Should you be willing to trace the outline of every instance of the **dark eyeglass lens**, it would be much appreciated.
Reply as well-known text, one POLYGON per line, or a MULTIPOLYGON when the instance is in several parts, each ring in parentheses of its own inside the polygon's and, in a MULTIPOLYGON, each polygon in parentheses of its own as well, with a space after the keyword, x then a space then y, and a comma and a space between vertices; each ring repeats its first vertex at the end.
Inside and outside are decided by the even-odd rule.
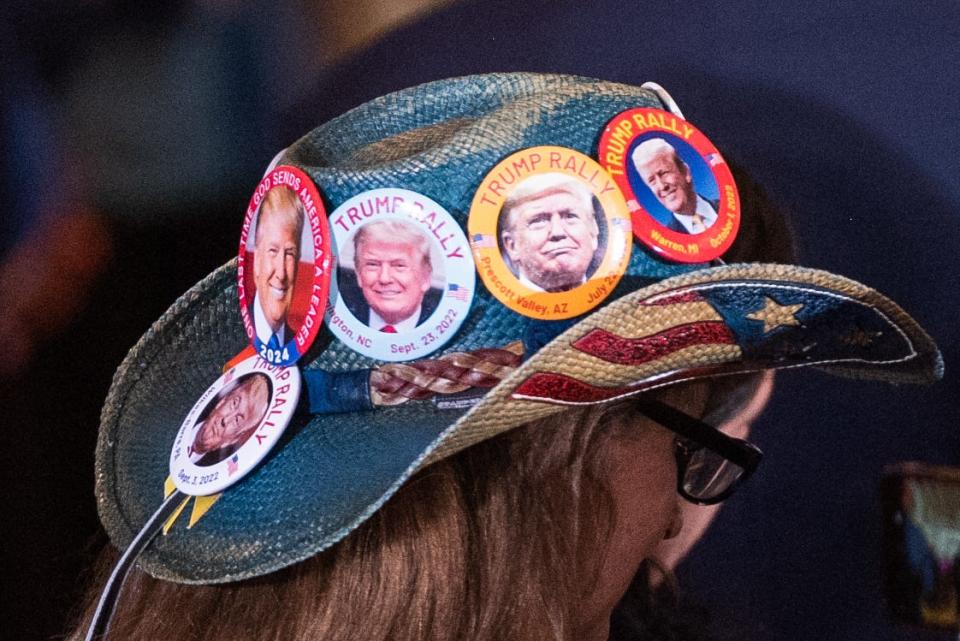
POLYGON ((744 469, 708 448, 703 447, 698 449, 690 454, 682 483, 684 492, 695 499, 702 500, 710 500, 723 494, 743 475, 744 469))

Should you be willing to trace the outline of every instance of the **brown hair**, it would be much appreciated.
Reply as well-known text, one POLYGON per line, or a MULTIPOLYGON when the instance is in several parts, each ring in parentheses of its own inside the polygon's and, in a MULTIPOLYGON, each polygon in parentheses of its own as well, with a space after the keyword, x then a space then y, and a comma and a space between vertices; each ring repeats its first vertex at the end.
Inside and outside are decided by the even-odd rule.
MULTIPOLYGON (((153 639, 216 641, 240 638, 293 641, 321 639, 417 640, 576 639, 578 602, 596 583, 614 513, 594 455, 615 430, 606 429, 614 412, 630 411, 629 401, 612 407, 583 408, 521 426, 428 467, 410 480, 389 502, 339 544, 306 561, 262 577, 231 584, 208 586, 185 586, 153 579, 138 569, 131 572, 112 625, 111 638, 135 641, 153 639), (595 556, 577 554, 578 550, 594 550, 595 556)), ((793 256, 789 232, 752 181, 739 176, 745 216, 740 238, 730 252, 739 260, 787 261, 793 256)), ((666 388, 656 394, 689 411, 708 412, 712 421, 719 422, 740 403, 740 391, 757 383, 757 377, 727 377, 666 388)), ((89 622, 99 590, 91 590, 81 621, 89 622)), ((109 570, 115 552, 107 551, 101 560, 101 585, 109 570)), ((83 626, 70 639, 82 638, 83 626)))
POLYGON ((535 422, 493 438, 427 468, 410 480, 385 506, 336 546, 306 561, 267 576, 231 584, 211 586, 184 586, 154 579, 139 570, 132 571, 111 627, 111 638, 132 640, 170 638, 210 641, 243 638, 296 640, 365 638, 371 639, 575 639, 571 615, 592 568, 571 567, 577 548, 600 546, 607 522, 602 517, 607 500, 590 460, 604 436, 605 414, 602 407, 570 411, 563 422, 552 419, 535 422))
MULTIPOLYGON (((427 468, 408 482, 386 505, 336 546, 310 559, 267 576, 231 584, 208 586, 187 586, 156 580, 139 570, 132 571, 111 627, 111 638, 135 641, 164 638, 205 641, 247 638, 301 641, 320 639, 420 640, 578 639, 578 607, 596 581, 615 514, 595 455, 610 438, 626 438, 646 420, 638 414, 613 426, 610 419, 632 412, 629 400, 612 406, 573 409, 561 416, 536 421, 479 444, 427 468)), ((675 405, 702 409, 710 386, 701 382, 668 388, 659 394, 675 405)), ((95 602, 91 599, 83 619, 88 622, 95 602)), ((104 558, 102 569, 105 575, 113 558, 104 558)))

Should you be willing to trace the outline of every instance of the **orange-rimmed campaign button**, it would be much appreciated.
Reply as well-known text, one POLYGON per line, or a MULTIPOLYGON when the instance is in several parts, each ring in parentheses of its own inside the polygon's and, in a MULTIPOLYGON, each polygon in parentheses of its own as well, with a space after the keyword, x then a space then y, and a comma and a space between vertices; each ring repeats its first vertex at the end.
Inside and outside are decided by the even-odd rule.
POLYGON ((721 256, 733 243, 740 225, 740 206, 739 195, 730 168, 717 149, 704 134, 688 122, 670 112, 648 108, 635 108, 621 113, 612 119, 603 132, 597 149, 600 162, 623 192, 632 217, 634 233, 639 240, 667 258, 681 262, 705 262, 721 256))
POLYGON ((544 320, 559 320, 577 316, 593 308, 610 294, 626 269, 632 247, 630 217, 621 191, 607 173, 596 161, 576 150, 551 146, 541 146, 521 150, 504 159, 487 174, 474 196, 468 222, 468 232, 478 271, 487 289, 506 306, 528 317, 544 320))

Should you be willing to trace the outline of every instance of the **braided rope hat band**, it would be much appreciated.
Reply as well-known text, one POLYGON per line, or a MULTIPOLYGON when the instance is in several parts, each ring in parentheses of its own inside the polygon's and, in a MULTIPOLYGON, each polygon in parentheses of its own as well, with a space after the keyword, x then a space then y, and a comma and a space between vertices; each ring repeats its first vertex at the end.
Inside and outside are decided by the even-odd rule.
MULTIPOLYGON (((614 292, 591 312, 570 320, 534 321, 502 305, 478 281, 470 312, 451 341, 425 359, 386 364, 358 353, 324 327, 299 363, 305 373, 329 377, 329 396, 358 396, 367 408, 333 414, 296 416, 276 449, 242 481, 229 489, 191 530, 180 522, 144 550, 140 565, 153 576, 185 583, 220 583, 262 575, 302 560, 336 543, 377 510, 417 470, 496 434, 574 405, 599 403, 692 378, 771 368, 817 365, 843 375, 900 382, 929 382, 941 376, 942 364, 935 345, 917 324, 895 304, 865 286, 825 272, 781 265, 754 264, 717 266, 669 263, 637 245, 614 292)), ((497 74, 440 81, 398 92, 367 103, 314 130, 290 147, 279 162, 299 168, 317 184, 331 211, 355 195, 374 188, 407 189, 429 197, 443 206, 465 231, 473 196, 488 170, 516 150, 543 145, 561 146, 592 156, 604 125, 619 112, 636 107, 665 108, 652 90, 575 77, 525 74, 497 74)), ((97 498, 101 518, 114 544, 125 549, 162 501, 170 449, 178 427, 202 390, 218 377, 222 365, 244 348, 247 340, 237 307, 236 263, 232 260, 192 288, 145 334, 119 367, 103 410, 97 454, 97 498)))

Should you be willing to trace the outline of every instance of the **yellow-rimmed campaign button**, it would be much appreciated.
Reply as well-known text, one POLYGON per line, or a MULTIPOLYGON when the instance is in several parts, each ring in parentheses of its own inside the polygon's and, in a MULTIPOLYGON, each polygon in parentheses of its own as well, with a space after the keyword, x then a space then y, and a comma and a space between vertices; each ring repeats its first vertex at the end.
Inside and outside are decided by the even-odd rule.
POLYGON ((474 196, 468 222, 468 231, 477 269, 487 289, 506 306, 528 317, 543 320, 559 320, 577 316, 593 308, 610 294, 626 269, 632 246, 630 216, 620 189, 608 174, 596 161, 576 150, 552 146, 540 146, 521 150, 504 159, 487 174, 474 196))

